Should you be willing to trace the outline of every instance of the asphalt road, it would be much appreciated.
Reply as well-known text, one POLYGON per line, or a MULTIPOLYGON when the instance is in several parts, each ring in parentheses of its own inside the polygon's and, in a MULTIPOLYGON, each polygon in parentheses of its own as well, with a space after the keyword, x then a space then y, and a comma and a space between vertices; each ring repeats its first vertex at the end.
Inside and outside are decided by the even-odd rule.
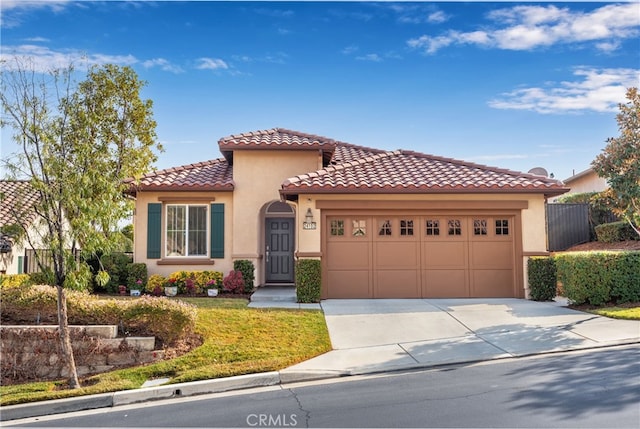
POLYGON ((466 428, 505 427, 640 428, 640 346, 566 353, 410 372, 384 374, 258 389, 247 391, 180 399, 11 422, 3 422, 3 426, 56 427, 326 427, 454 427, 466 428))

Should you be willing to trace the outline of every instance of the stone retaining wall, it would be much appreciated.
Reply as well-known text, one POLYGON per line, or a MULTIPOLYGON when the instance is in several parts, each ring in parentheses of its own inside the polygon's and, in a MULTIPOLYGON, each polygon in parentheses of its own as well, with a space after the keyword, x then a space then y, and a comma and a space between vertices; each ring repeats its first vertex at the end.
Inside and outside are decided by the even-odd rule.
MULTIPOLYGON (((68 377, 68 370, 64 364, 60 352, 57 326, 0 326, 0 364, 2 385, 36 381, 60 379, 68 377)), ((78 375, 82 376, 110 371, 116 368, 134 366, 151 362, 161 359, 163 354, 162 350, 154 350, 155 339, 151 337, 104 338, 105 329, 97 329, 90 327, 72 326, 70 329, 74 354, 78 375)), ((108 337, 115 337, 117 326, 110 326, 106 329, 108 337)))

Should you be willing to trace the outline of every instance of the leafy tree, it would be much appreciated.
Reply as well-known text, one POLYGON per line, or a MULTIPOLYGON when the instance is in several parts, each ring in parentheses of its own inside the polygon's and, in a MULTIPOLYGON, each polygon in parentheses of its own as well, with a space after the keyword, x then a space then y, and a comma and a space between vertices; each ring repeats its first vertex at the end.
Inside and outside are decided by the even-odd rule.
POLYGON ((607 144, 602 153, 593 161, 592 166, 599 176, 606 178, 610 187, 605 193, 605 197, 609 198, 613 203, 613 211, 619 216, 627 221, 640 237, 640 95, 637 88, 633 87, 627 90, 626 96, 629 101, 625 104, 619 104, 620 111, 616 118, 620 132, 620 136, 608 139, 607 144))
MULTIPOLYGON (((69 371, 70 388, 80 388, 69 335, 65 288, 86 288, 91 278, 91 272, 84 260, 99 251, 108 253, 114 245, 111 235, 118 230, 117 225, 131 210, 130 204, 124 196, 124 178, 137 178, 149 171, 156 157, 153 149, 162 150, 156 139, 151 100, 140 99, 140 91, 145 85, 131 68, 108 65, 89 68, 85 80, 76 84, 73 65, 44 74, 36 72, 32 62, 17 60, 2 65, 2 92, 0 100, 3 111, 2 127, 12 127, 14 138, 21 148, 20 152, 4 162, 10 176, 28 179, 39 198, 35 205, 37 228, 20 225, 26 233, 28 245, 41 244, 48 255, 36 254, 36 262, 41 270, 50 272, 58 291, 58 314, 61 346, 69 371)), ((106 273, 100 272, 96 279, 102 284, 109 280, 106 273)))

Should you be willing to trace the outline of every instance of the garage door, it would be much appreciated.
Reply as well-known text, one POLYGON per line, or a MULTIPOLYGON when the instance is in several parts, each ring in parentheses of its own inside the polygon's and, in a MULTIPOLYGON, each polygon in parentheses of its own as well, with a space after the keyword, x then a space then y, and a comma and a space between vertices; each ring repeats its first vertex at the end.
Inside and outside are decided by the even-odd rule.
POLYGON ((515 268, 514 217, 510 215, 488 214, 474 215, 436 214, 416 215, 332 215, 327 217, 325 232, 325 297, 330 298, 408 298, 515 297, 515 268))

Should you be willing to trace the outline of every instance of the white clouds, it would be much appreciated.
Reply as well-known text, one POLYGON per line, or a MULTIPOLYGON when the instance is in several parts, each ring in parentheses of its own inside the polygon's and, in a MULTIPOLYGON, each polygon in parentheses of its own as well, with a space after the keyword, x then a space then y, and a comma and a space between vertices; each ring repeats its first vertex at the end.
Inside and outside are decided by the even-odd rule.
POLYGON ((68 5, 72 4, 71 0, 49 0, 45 1, 41 0, 2 0, 0 3, 0 26, 7 28, 18 27, 22 22, 22 14, 34 9, 38 9, 47 8, 54 12, 59 12, 65 9, 68 5))
POLYGON ((155 59, 147 60, 142 62, 143 67, 148 68, 159 67, 161 70, 171 72, 176 74, 185 72, 183 68, 177 65, 172 64, 167 60, 163 58, 157 58, 155 59))
POLYGON ((36 71, 45 73, 55 69, 64 68, 72 64, 79 70, 84 70, 93 65, 101 65, 109 63, 121 65, 133 65, 139 61, 133 56, 129 55, 90 54, 77 50, 64 50, 56 51, 42 46, 25 44, 27 45, 9 46, 3 48, 0 58, 4 67, 10 67, 18 61, 19 63, 28 64, 36 71))
POLYGON ((356 60, 366 61, 373 62, 380 62, 383 60, 382 59, 378 54, 374 53, 364 55, 356 57, 356 60))
POLYGON ((498 98, 489 101, 488 105, 496 109, 519 110, 529 110, 544 114, 586 111, 607 112, 617 111, 618 104, 624 102, 627 87, 636 86, 640 83, 640 70, 628 69, 598 69, 586 67, 579 67, 574 70, 575 81, 566 81, 543 87, 536 87, 522 88, 503 94, 498 98))
POLYGON ((198 69, 213 70, 225 70, 229 68, 228 64, 224 60, 215 58, 208 58, 204 57, 197 60, 199 64, 195 67, 198 69))
POLYGON ((483 29, 471 32, 460 32, 452 29, 438 36, 425 35, 406 41, 409 47, 423 50, 426 54, 433 54, 443 48, 454 45, 476 45, 482 47, 491 47, 507 50, 528 50, 557 44, 594 42, 596 48, 605 52, 611 52, 619 47, 620 40, 638 36, 640 28, 640 4, 634 3, 606 5, 587 13, 552 6, 518 6, 493 11, 487 15, 488 19, 496 23, 491 26, 483 26, 483 29))

